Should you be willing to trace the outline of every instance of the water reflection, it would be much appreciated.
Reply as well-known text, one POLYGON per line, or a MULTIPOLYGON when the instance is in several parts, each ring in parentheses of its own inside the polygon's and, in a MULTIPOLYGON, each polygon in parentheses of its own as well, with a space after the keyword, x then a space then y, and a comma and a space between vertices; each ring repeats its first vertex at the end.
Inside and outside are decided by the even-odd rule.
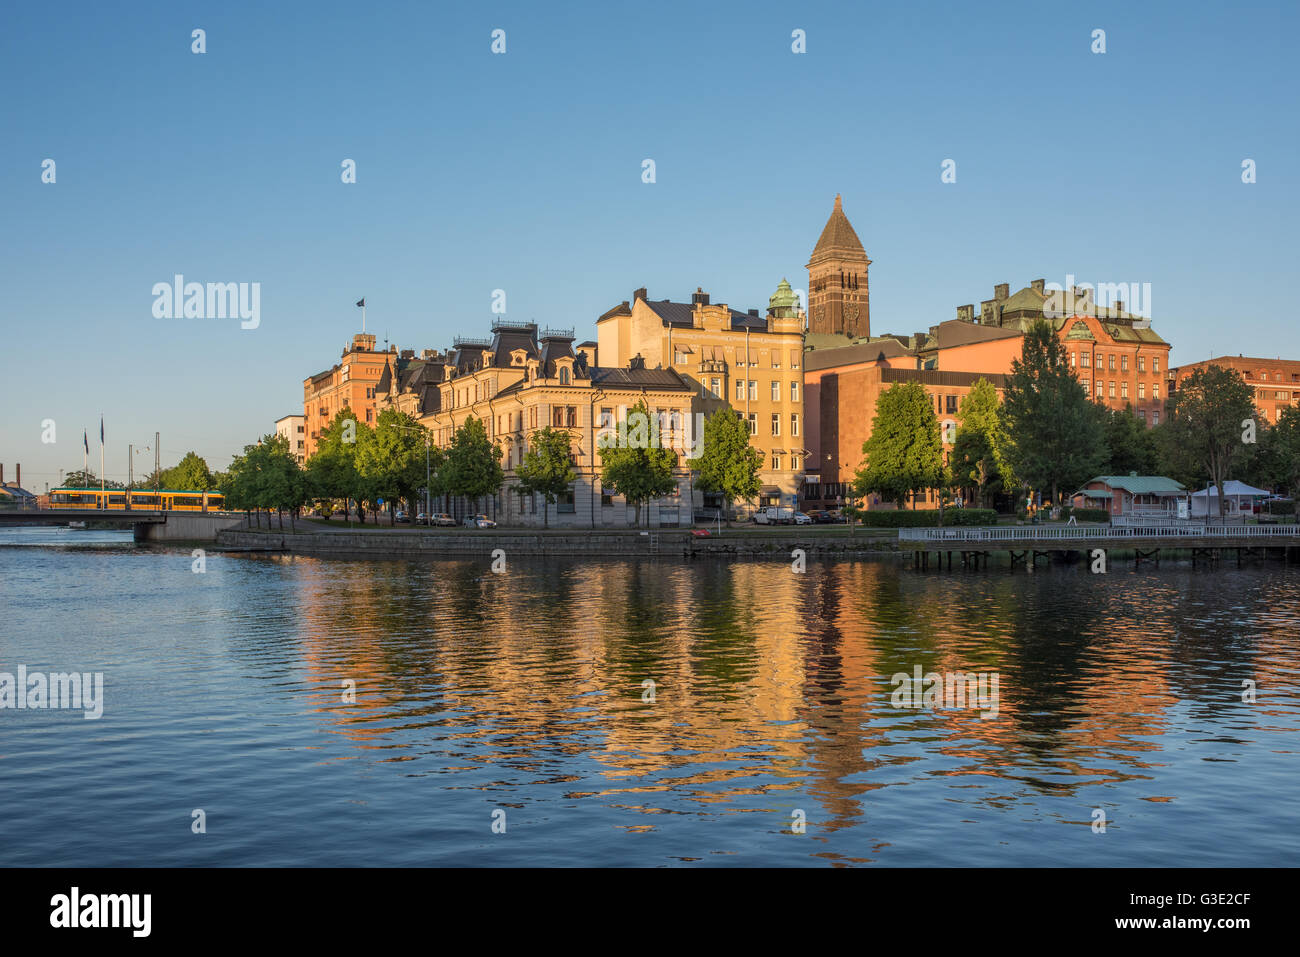
MULTIPOLYGON (((1209 573, 1179 565, 1094 576, 1085 567, 920 574, 887 561, 810 562, 804 575, 784 563, 697 564, 669 561, 511 561, 502 575, 475 561, 359 562, 278 556, 209 558, 216 577, 202 610, 185 608, 194 582, 154 571, 151 578, 178 606, 172 632, 186 633, 188 616, 219 621, 221 640, 195 640, 172 654, 204 661, 214 674, 209 692, 246 708, 246 732, 281 752, 238 783, 251 807, 288 767, 311 807, 323 782, 358 781, 360 803, 387 797, 385 860, 402 863, 416 828, 404 815, 416 801, 471 863, 491 851, 460 817, 470 806, 510 807, 529 821, 528 859, 492 858, 522 862, 650 863, 734 855, 743 863, 1214 863, 1251 849, 1262 863, 1294 860, 1296 811, 1275 801, 1277 781, 1294 780, 1300 594, 1293 568, 1275 565, 1209 573), (893 708, 891 674, 991 672, 1000 676, 998 712, 893 708), (1104 806, 1124 841, 1090 842, 1090 809, 1104 806), (1246 804, 1241 819, 1224 820, 1224 794, 1246 804), (806 841, 790 828, 799 810, 808 816, 806 841), (1256 682, 1259 702, 1242 703, 1243 681, 1256 682)), ((322 828, 346 826, 351 808, 321 812, 322 828)), ((175 560, 155 551, 128 559, 138 565, 175 560)), ((299 852, 309 860, 320 834, 303 834, 299 852)))

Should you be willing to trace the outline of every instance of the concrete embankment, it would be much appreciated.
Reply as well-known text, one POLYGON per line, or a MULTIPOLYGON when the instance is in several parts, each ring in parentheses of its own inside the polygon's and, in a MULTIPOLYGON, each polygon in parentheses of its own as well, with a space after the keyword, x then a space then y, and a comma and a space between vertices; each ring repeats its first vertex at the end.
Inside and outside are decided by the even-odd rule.
POLYGON ((218 532, 217 544, 231 551, 280 549, 293 554, 363 558, 401 558, 474 557, 491 558, 493 550, 501 549, 508 555, 587 557, 679 557, 713 559, 748 559, 765 558, 790 560, 794 549, 803 549, 807 556, 886 554, 899 552, 895 537, 857 535, 852 538, 840 529, 830 533, 789 530, 757 533, 748 531, 698 537, 685 530, 662 530, 645 535, 634 532, 537 532, 505 530, 469 532, 367 531, 272 532, 241 529, 218 532))

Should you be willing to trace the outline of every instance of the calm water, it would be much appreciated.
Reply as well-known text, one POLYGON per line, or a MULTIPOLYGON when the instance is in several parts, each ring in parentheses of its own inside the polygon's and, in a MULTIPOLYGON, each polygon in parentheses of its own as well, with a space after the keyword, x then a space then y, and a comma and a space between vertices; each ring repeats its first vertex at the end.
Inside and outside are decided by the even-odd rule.
POLYGON ((1175 564, 1091 576, 1086 567, 918 574, 890 561, 811 562, 802 576, 785 565, 608 561, 512 561, 503 575, 478 562, 362 562, 208 554, 205 574, 192 573, 190 551, 134 547, 123 533, 1 530, 0 563, 0 670, 104 672, 104 717, 90 722, 74 711, 0 710, 0 865, 681 865, 1294 865, 1300 862, 1300 811, 1293 796, 1300 772, 1300 567, 1274 563, 1212 571, 1175 564), (923 670, 998 672, 1000 712, 892 708, 890 675, 923 670), (1258 683, 1258 703, 1241 703, 1244 679, 1258 683), (191 833, 192 810, 202 808, 208 831, 191 833), (1106 812, 1106 833, 1092 831, 1094 808, 1106 812), (356 681, 356 703, 343 701, 343 681, 356 681), (495 811, 505 811, 505 834, 492 833, 495 811), (802 810, 807 833, 791 830, 802 810))

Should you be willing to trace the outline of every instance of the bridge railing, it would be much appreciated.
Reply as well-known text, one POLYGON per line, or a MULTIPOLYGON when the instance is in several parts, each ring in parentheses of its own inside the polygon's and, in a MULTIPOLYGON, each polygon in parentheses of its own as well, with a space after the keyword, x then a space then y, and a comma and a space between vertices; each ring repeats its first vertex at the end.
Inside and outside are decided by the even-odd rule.
POLYGON ((1073 526, 1014 526, 939 528, 899 528, 899 541, 935 543, 1050 542, 1078 541, 1083 542, 1110 541, 1120 542, 1131 539, 1211 540, 1229 538, 1300 538, 1300 530, 1295 526, 1263 525, 1223 525, 1182 523, 1177 525, 1073 526))

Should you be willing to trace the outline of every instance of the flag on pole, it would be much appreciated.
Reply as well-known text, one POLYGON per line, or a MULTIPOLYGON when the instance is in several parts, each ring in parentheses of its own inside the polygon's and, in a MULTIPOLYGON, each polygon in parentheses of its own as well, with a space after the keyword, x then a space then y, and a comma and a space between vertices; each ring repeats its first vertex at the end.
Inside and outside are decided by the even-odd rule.
POLYGON ((86 454, 88 455, 89 448, 88 445, 88 435, 87 431, 83 429, 83 442, 86 454))
POLYGON ((104 430, 104 423, 103 416, 101 416, 101 448, 104 444, 105 435, 104 430))
POLYGON ((364 308, 365 306, 365 301, 364 297, 356 303, 356 306, 364 308))

